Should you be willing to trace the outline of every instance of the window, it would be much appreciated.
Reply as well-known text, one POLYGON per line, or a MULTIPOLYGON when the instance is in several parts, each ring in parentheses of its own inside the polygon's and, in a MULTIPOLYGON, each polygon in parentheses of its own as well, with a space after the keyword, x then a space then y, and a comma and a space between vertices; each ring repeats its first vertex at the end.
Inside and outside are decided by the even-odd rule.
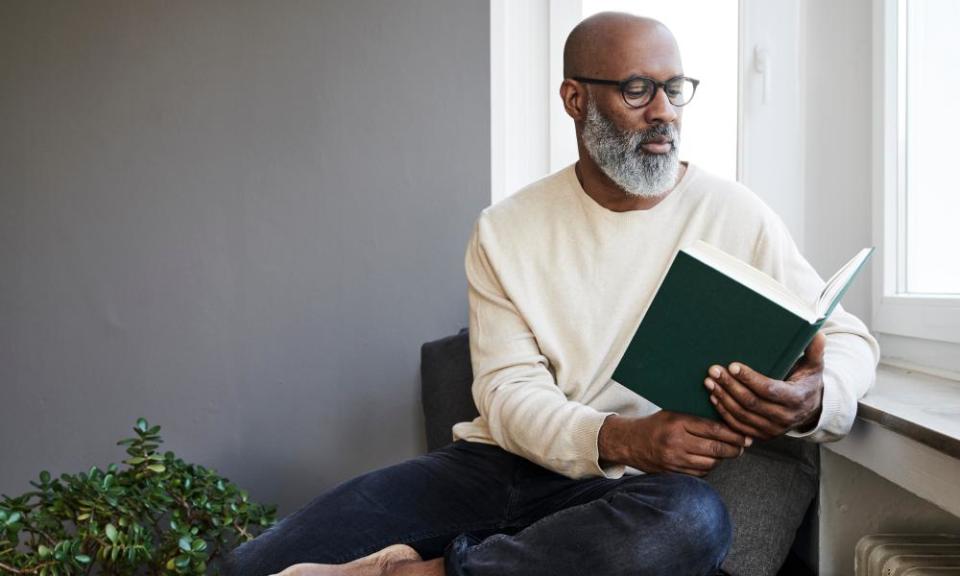
POLYGON ((913 0, 903 3, 904 29, 903 43, 905 66, 899 75, 904 85, 904 139, 905 185, 903 191, 905 208, 904 235, 905 251, 904 290, 911 294, 950 294, 960 296, 960 260, 955 252, 960 246, 960 228, 955 224, 960 211, 960 195, 951 172, 954 166, 957 134, 960 130, 960 61, 954 31, 960 20, 960 4, 954 0, 913 0))
POLYGON ((878 214, 876 232, 882 256, 876 264, 874 326, 879 332, 950 342, 960 342, 960 260, 955 253, 960 246, 960 229, 955 222, 960 210, 960 191, 952 174, 954 135, 960 131, 960 61, 954 30, 960 21, 960 4, 953 0, 878 0, 881 7, 877 50, 878 106, 876 117, 879 148, 875 152, 878 214))

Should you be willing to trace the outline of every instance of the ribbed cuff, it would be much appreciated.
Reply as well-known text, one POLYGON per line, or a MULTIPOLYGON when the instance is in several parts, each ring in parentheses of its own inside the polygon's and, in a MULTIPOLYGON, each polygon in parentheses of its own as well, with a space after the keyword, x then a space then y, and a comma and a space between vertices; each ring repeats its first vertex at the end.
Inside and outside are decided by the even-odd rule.
POLYGON ((619 479, 624 475, 625 466, 621 464, 609 464, 601 466, 599 460, 599 433, 606 418, 617 413, 611 412, 596 412, 588 418, 585 418, 584 426, 579 429, 586 431, 582 440, 585 444, 582 449, 587 453, 589 466, 586 467, 582 476, 601 476, 610 479, 619 479))

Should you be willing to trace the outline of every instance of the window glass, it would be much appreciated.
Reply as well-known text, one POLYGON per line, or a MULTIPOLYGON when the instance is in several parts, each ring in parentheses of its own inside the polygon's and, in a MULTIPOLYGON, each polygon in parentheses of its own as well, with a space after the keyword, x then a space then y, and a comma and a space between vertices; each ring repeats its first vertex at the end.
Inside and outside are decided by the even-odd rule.
POLYGON ((900 81, 904 82, 905 106, 905 209, 906 287, 908 293, 945 294, 960 294, 960 187, 958 177, 950 173, 957 164, 957 138, 960 133, 960 49, 957 38, 957 26, 960 22, 960 3, 956 0, 910 0, 906 2, 905 49, 905 70, 901 71, 900 81))

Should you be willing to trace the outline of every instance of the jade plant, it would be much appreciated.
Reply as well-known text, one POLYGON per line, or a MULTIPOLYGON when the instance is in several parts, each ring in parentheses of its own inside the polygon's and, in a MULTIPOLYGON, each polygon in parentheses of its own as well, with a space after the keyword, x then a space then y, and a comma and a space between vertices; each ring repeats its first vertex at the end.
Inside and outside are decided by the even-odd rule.
POLYGON ((200 574, 217 571, 223 556, 232 548, 248 540, 276 522, 275 507, 251 502, 247 493, 206 467, 186 463, 171 452, 159 453, 160 426, 151 426, 141 417, 133 428, 137 436, 120 441, 128 455, 124 467, 113 463, 103 470, 95 466, 84 472, 53 478, 48 471, 41 472, 33 490, 15 498, 4 495, 0 501, 0 573, 58 576, 81 574, 125 575, 130 574, 200 574))

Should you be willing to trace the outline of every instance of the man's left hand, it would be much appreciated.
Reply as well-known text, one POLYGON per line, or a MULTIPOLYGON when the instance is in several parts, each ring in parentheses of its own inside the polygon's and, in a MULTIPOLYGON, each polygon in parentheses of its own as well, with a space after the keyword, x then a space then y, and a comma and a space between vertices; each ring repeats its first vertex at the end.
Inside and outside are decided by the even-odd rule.
POLYGON ((704 383, 711 393, 711 401, 723 419, 733 430, 757 439, 769 439, 777 437, 789 430, 814 427, 820 417, 823 388, 823 357, 825 337, 819 332, 807 348, 804 354, 784 381, 769 378, 753 370, 742 363, 735 362, 726 367, 716 365, 709 368, 709 376, 704 383))

